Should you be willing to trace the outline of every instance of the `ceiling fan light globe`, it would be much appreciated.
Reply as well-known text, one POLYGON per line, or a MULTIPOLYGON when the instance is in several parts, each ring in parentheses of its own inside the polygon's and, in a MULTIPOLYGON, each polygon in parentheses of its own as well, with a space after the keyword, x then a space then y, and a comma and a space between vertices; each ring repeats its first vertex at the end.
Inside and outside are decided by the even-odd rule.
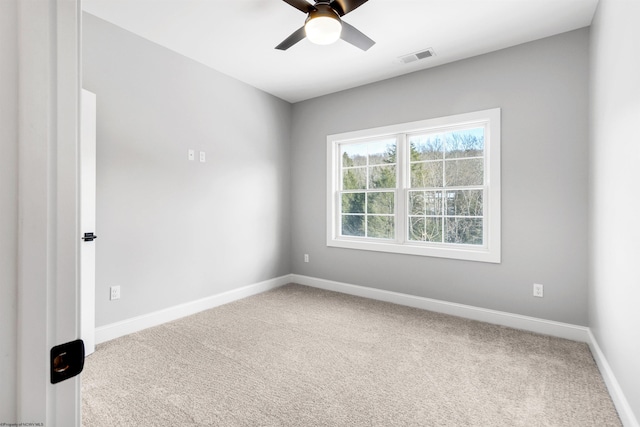
POLYGON ((320 17, 315 17, 307 21, 305 25, 305 30, 306 36, 312 43, 320 45, 328 45, 333 43, 340 39, 342 27, 341 22, 337 19, 326 16, 318 16, 320 17))

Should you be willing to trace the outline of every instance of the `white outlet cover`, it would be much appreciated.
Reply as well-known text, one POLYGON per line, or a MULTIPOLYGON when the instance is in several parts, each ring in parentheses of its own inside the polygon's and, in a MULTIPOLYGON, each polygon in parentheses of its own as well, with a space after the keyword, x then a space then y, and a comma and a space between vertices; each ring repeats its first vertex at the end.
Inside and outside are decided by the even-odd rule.
POLYGON ((188 160, 193 161, 195 158, 195 150, 189 149, 188 152, 188 160))
POLYGON ((199 154, 199 158, 200 162, 203 162, 203 164, 206 160, 206 153, 204 151, 200 151, 199 154))
POLYGON ((538 297, 543 297, 544 291, 544 286, 541 284, 534 284, 533 287, 533 296, 538 297))

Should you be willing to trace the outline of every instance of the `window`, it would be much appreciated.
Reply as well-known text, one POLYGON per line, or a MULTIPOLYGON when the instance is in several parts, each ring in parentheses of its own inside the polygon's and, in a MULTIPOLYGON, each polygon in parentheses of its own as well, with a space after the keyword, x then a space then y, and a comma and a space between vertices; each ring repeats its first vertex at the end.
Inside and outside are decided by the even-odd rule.
POLYGON ((327 246, 500 263, 500 108, 477 112, 328 136, 328 179, 327 246))

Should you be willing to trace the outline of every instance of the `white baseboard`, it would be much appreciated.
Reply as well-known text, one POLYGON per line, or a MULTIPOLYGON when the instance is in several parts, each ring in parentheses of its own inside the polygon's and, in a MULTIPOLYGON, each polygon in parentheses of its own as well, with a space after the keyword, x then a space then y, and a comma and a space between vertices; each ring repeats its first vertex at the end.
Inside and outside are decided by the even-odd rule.
POLYGON ((179 305, 96 328, 95 333, 96 345, 122 336, 184 317, 205 310, 279 287, 291 282, 313 287, 432 311, 543 334, 578 341, 590 343, 591 337, 587 327, 568 324, 466 305, 361 286, 294 274, 290 274, 179 305))
POLYGON ((631 408, 611 368, 598 344, 597 340, 589 329, 589 345, 594 358, 602 375, 610 395, 618 412, 620 419, 625 427, 640 427, 640 425, 631 408))
POLYGON ((290 282, 291 278, 289 274, 280 277, 261 282, 207 297, 154 312, 99 327, 95 329, 95 342, 98 344, 148 328, 181 318, 212 308, 238 300, 282 286, 290 282))
POLYGON ((290 281, 294 283, 348 294, 427 310, 509 327, 552 336, 583 342, 589 342, 589 336, 587 327, 552 321, 466 305, 372 288, 293 274, 290 281))

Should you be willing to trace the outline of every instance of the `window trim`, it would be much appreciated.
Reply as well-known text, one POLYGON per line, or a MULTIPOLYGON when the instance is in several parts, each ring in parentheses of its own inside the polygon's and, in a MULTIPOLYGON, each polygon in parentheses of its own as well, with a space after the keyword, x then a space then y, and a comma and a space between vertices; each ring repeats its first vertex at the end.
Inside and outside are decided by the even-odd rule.
POLYGON ((485 110, 386 126, 335 134, 327 136, 327 200, 326 223, 326 245, 333 247, 455 259, 495 263, 501 263, 501 167, 500 160, 501 130, 501 108, 485 110), (378 138, 398 137, 398 166, 406 157, 406 135, 417 132, 431 132, 455 126, 468 126, 476 124, 486 125, 485 140, 485 164, 484 173, 486 193, 485 212, 485 242, 483 246, 440 243, 434 244, 407 241, 405 237, 407 217, 406 213, 407 179, 406 165, 399 167, 395 209, 396 225, 396 239, 391 241, 368 238, 340 236, 338 229, 340 212, 337 211, 340 185, 340 143, 357 142, 378 138))

